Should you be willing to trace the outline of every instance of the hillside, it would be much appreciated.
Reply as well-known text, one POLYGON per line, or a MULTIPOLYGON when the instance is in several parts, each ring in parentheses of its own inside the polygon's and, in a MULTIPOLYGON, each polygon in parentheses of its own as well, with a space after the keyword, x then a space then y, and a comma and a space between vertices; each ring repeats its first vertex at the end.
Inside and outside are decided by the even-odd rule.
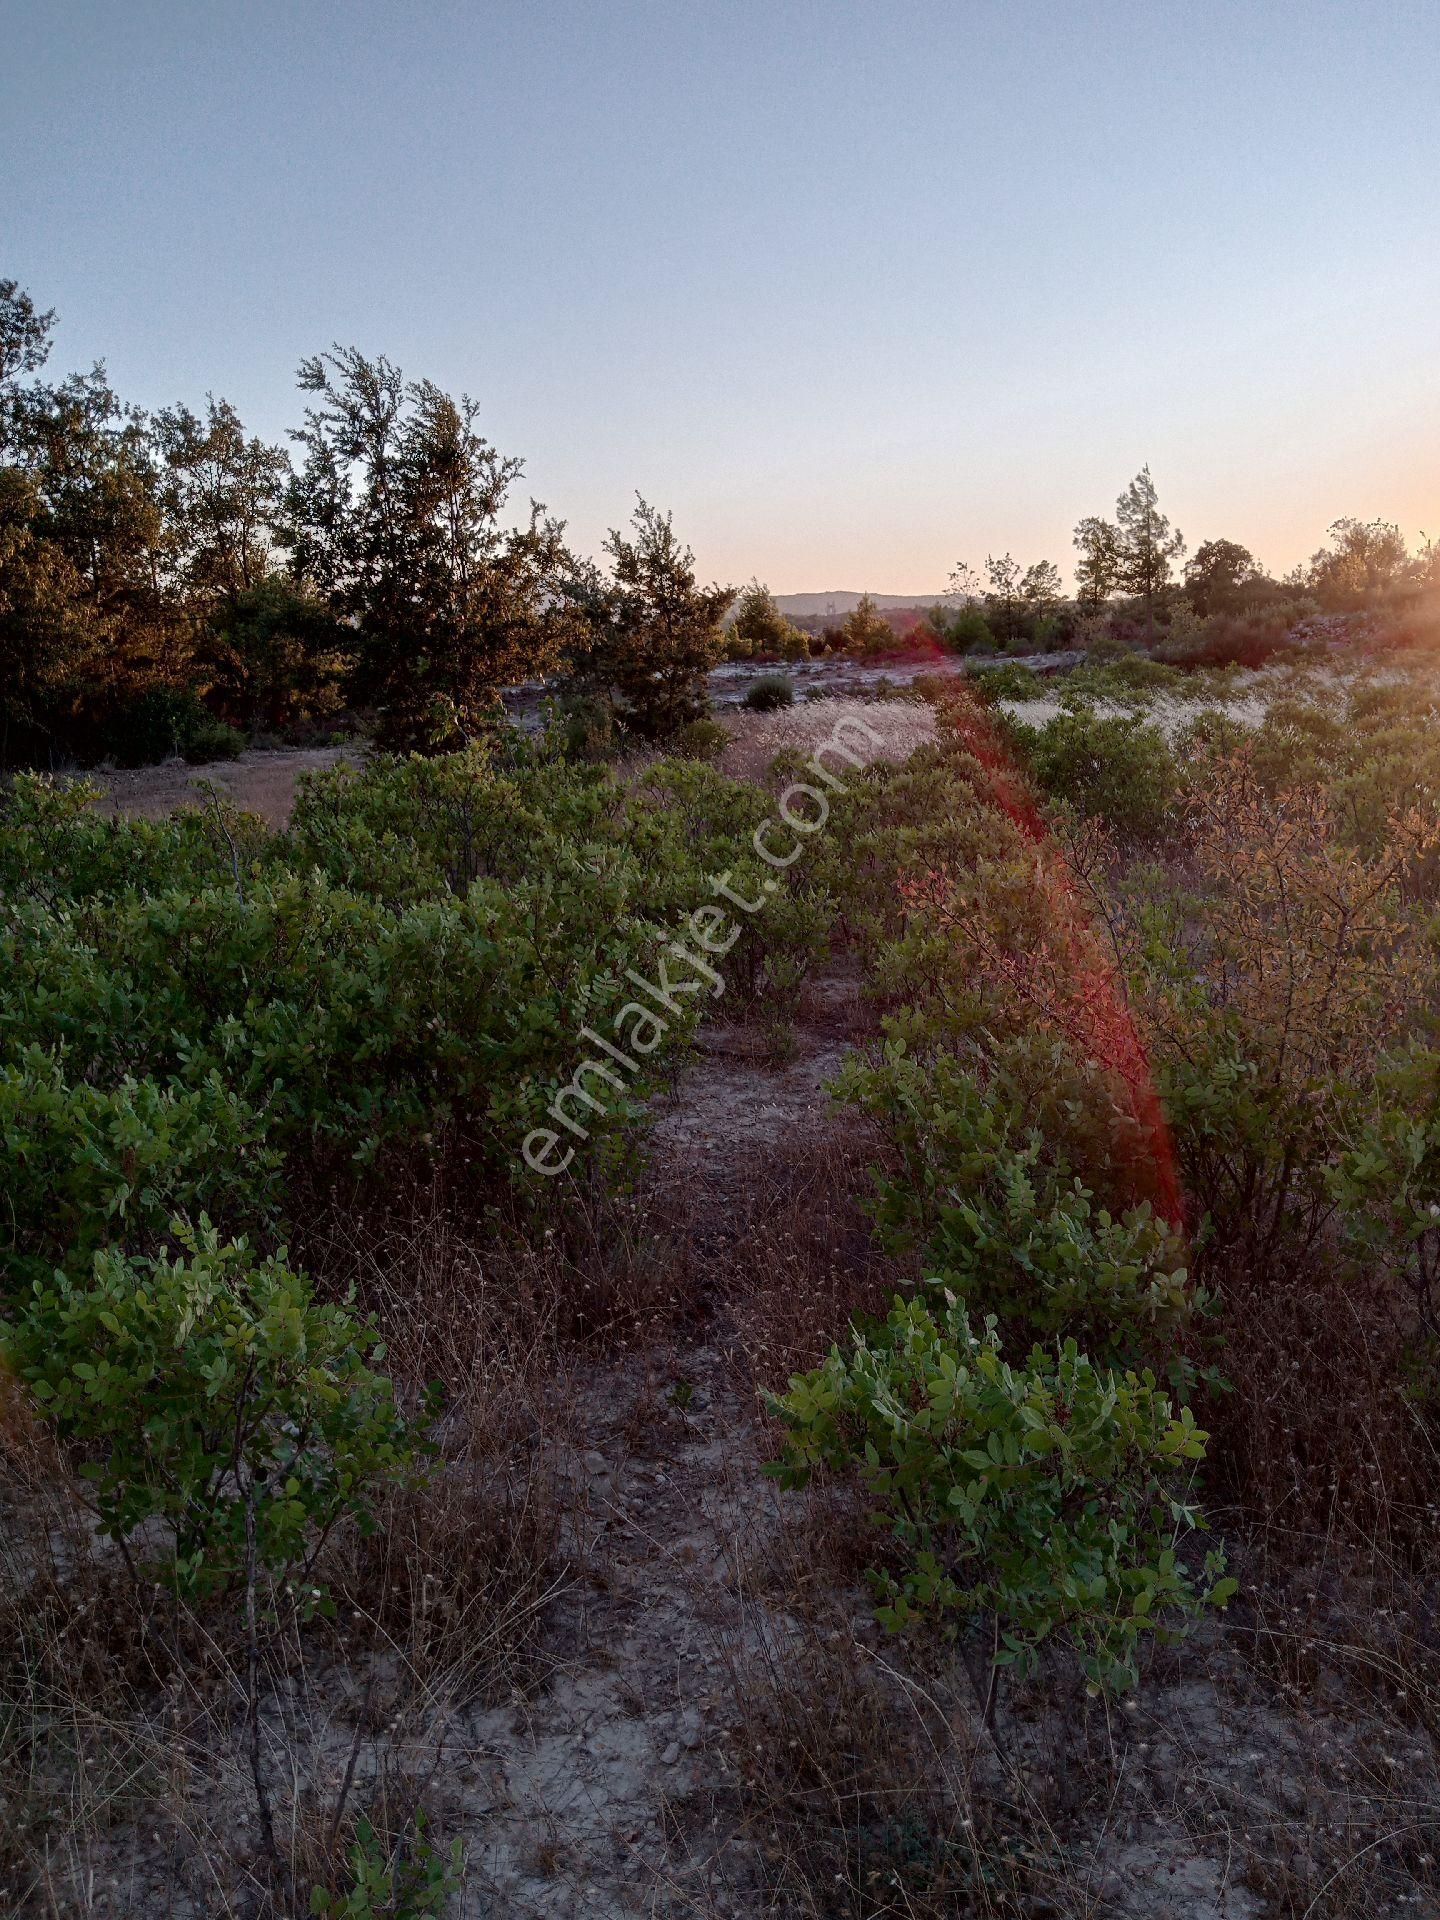
MULTIPOLYGON (((863 596, 863 590, 832 590, 774 595, 779 610, 788 616, 824 616, 831 613, 841 618, 855 609, 863 596)), ((909 595, 874 592, 870 595, 879 610, 928 608, 945 597, 942 589, 929 594, 909 595)))

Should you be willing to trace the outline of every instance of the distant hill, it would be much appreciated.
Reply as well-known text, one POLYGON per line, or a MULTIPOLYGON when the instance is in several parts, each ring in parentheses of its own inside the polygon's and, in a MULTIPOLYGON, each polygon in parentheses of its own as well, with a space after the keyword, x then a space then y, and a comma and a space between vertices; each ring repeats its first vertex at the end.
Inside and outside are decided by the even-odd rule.
MULTIPOLYGON (((779 594, 774 597, 781 612, 789 616, 823 616, 832 611, 838 617, 843 617, 855 608, 862 596, 859 591, 835 590, 830 592, 779 594)), ((901 595, 876 592, 872 595, 878 609, 927 608, 944 597, 942 592, 920 595, 901 595)))

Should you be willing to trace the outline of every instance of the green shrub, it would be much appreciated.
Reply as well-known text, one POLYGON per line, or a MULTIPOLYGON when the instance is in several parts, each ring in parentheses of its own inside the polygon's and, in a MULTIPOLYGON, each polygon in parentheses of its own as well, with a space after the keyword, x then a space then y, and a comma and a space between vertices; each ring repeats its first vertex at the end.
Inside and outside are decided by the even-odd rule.
POLYGON ((957 653, 992 653, 996 646, 995 636, 983 612, 978 606, 966 605, 957 610, 945 627, 945 644, 950 651, 957 653))
POLYGON ((944 1052, 922 1063, 892 1044, 878 1064, 846 1063, 835 1089, 882 1123, 899 1161, 895 1175, 877 1175, 876 1221, 891 1246, 919 1245, 927 1272, 940 1276, 976 1315, 994 1315, 1018 1335, 1075 1336, 1105 1365, 1178 1362, 1178 1342, 1204 1298, 1192 1295, 1178 1234, 1143 1203, 1114 1217, 1054 1156, 1044 1157, 1038 1129, 1022 1130, 995 1077, 987 1086, 944 1052))
POLYGON ((1208 1554, 1199 1586, 1177 1557, 1177 1546, 1202 1522, 1188 1494, 1207 1439, 1186 1407, 1176 1412, 1148 1374, 1099 1371, 1068 1339, 1056 1354, 1035 1347, 1022 1368, 1004 1361, 992 1322, 977 1335, 963 1306, 948 1297, 938 1318, 923 1300, 897 1301, 886 1323, 769 1400, 788 1430, 782 1457, 771 1470, 787 1488, 804 1486, 818 1466, 855 1474, 900 1548, 900 1570, 871 1573, 882 1623, 895 1630, 926 1616, 995 1619, 998 1664, 1031 1670, 1045 1641, 1067 1640, 1077 1648, 1090 1687, 1115 1691, 1135 1683, 1140 1642, 1147 1633, 1169 1639, 1207 1603, 1223 1604, 1234 1590, 1218 1553, 1208 1554))
POLYGON ((233 884, 236 865, 248 873, 275 845, 262 820, 240 812, 218 796, 202 808, 184 808, 160 820, 111 818, 97 808, 101 790, 90 782, 57 783, 48 776, 23 774, 0 786, 0 900, 27 900, 44 904, 94 901, 175 888, 233 884))
POLYGON ((334 1153, 369 1162, 387 1141, 423 1136, 454 1120, 469 1128, 481 1164, 493 1172, 509 1157, 515 1133, 537 1124, 554 1083, 572 1072, 577 1008, 602 991, 613 993, 671 931, 648 920, 639 863, 618 855, 598 873, 579 849, 561 846, 547 865, 523 882, 476 881, 465 894, 393 906, 328 884, 320 875, 278 874, 238 894, 232 889, 125 900, 86 917, 70 913, 32 917, 22 933, 0 931, 0 1061, 18 1036, 68 1053, 75 1076, 115 1083, 127 1074, 195 1085, 215 1074, 247 1104, 267 1111, 270 1139, 287 1150, 334 1153))
POLYGON ((1249 739, 1251 730, 1242 722, 1235 720, 1220 707, 1204 707, 1175 734, 1172 751, 1181 762, 1203 756, 1232 754, 1249 739))
MULTIPOLYGON (((772 808, 767 794, 690 760, 663 760, 634 786, 516 745, 432 760, 384 761, 304 783, 288 834, 256 836, 206 812, 184 824, 100 822, 82 802, 36 786, 25 793, 11 831, 0 813, 0 876, 18 889, 0 903, 0 1065, 16 1065, 31 1046, 62 1058, 67 1082, 114 1089, 128 1078, 194 1090, 213 1076, 247 1108, 264 1114, 268 1143, 290 1156, 372 1158, 388 1141, 433 1140, 441 1128, 463 1131, 478 1180, 514 1171, 516 1145, 574 1073, 577 1028, 630 998, 626 970, 650 968, 721 873, 748 899, 768 876, 750 838, 772 808), (56 880, 42 893, 30 881, 38 819, 56 880)), ((822 945, 828 920, 811 884, 798 873, 747 917, 724 976, 733 993, 793 992, 822 945)), ((659 1062, 595 1126, 616 1134, 636 1119, 659 1062)), ((692 1030, 702 1000, 692 995, 668 1025, 678 1041, 692 1030)))
POLYGON ((184 757, 191 765, 237 759, 247 746, 246 736, 233 726, 207 716, 206 720, 194 728, 183 748, 184 757))
POLYGON ((1008 731, 1025 766, 1045 794, 1071 804, 1081 815, 1102 817, 1121 837, 1137 840, 1155 840, 1169 823, 1179 783, 1178 771, 1171 749, 1159 729, 1131 715, 1104 716, 1083 712, 1057 715, 1042 729, 1012 723, 1008 731))
POLYGON ((278 1204, 279 1153, 265 1141, 265 1118, 223 1085, 217 1072, 187 1090, 126 1076, 110 1089, 67 1079, 62 1060, 31 1047, 14 1064, 0 1067, 0 1156, 6 1167, 6 1197, 0 1216, 0 1300, 65 1266, 73 1276, 89 1271, 96 1251, 122 1243, 134 1252, 154 1249, 176 1213, 194 1221, 203 1212, 235 1227, 273 1222, 278 1204))
POLYGON ((134 767, 156 763, 179 755, 193 762, 234 757, 244 748, 244 737, 211 715, 194 692, 153 686, 111 717, 102 734, 102 752, 121 767, 134 767))
POLYGON ((794 700, 794 687, 788 676, 778 673, 762 674, 751 683, 743 697, 743 705, 754 711, 767 712, 792 705, 794 700))
POLYGON ((1125 652, 1109 663, 1081 665, 1067 674, 1061 683, 1061 698, 1072 710, 1092 701, 1103 700, 1122 705, 1139 705, 1142 696, 1164 692, 1184 695, 1192 689, 1190 677, 1176 669, 1144 654, 1125 652))
POLYGON ((616 750, 617 721, 614 706, 608 697, 598 694, 573 694, 561 703, 558 713, 558 725, 561 748, 567 758, 582 762, 597 762, 611 758, 616 750))
POLYGON ((413 1834, 406 1836, 392 1854, 387 1852, 367 1819, 358 1820, 348 1862, 352 1885, 340 1895, 318 1886, 311 1893, 310 1912, 322 1920, 419 1920, 442 1915, 460 1886, 464 1867, 464 1844, 456 1837, 447 1855, 440 1854, 428 1840, 423 1812, 416 1810, 413 1834))
POLYGON ((987 706, 994 706, 1004 699, 1027 701, 1041 698, 1045 691, 1045 684, 1032 668, 1017 663, 1007 663, 973 672, 969 681, 977 697, 987 706))
POLYGON ((670 751, 677 757, 709 762, 719 758, 729 743, 730 736, 725 727, 716 720, 706 716, 689 722, 679 729, 670 743, 670 751))
POLYGON ((308 1571, 320 1543, 343 1515, 368 1525, 370 1503, 386 1482, 415 1471, 422 1448, 421 1432, 399 1417, 388 1381, 365 1362, 378 1337, 340 1305, 317 1303, 305 1276, 287 1267, 284 1252, 263 1259, 242 1240, 224 1243, 204 1219, 195 1231, 175 1222, 178 1257, 135 1258, 114 1249, 98 1253, 88 1278, 38 1281, 2 1336, 7 1361, 77 1461, 103 1533, 123 1543, 152 1521, 164 1523, 173 1549, 173 1576, 187 1590, 226 1588, 244 1573, 251 1530, 257 1564, 278 1575, 308 1571))

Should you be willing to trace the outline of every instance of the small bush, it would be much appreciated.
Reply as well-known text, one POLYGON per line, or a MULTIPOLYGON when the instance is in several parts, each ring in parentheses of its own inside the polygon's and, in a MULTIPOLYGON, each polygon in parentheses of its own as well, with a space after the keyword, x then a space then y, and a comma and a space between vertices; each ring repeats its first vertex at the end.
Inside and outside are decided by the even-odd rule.
POLYGON ((1178 759, 1187 760, 1204 755, 1223 757, 1234 754, 1250 737, 1250 729, 1219 707, 1204 707, 1175 735, 1173 747, 1178 759))
POLYGON ((983 612, 976 606, 968 605, 959 609, 945 627, 945 644, 950 651, 957 653, 994 653, 996 645, 995 636, 983 612))
POLYGON ((189 755, 192 745, 220 726, 188 687, 148 687, 129 704, 112 713, 99 736, 103 754, 118 766, 156 766, 158 761, 189 755))
POLYGON ((421 1441, 395 1409, 390 1382, 365 1364, 378 1336, 339 1305, 316 1302, 306 1277, 288 1267, 283 1253, 263 1259, 242 1240, 224 1243, 205 1220, 195 1232, 176 1222, 177 1257, 133 1258, 116 1249, 98 1253, 88 1279, 39 1281, 2 1338, 6 1360, 77 1459, 103 1533, 123 1543, 149 1522, 163 1522, 171 1534, 175 1582, 191 1592, 224 1589, 244 1574, 251 1536, 256 1564, 278 1575, 308 1567, 328 1531, 346 1514, 363 1524, 382 1485, 415 1469, 421 1441))
POLYGON ((1065 677, 1061 694, 1067 704, 1077 704, 1083 700, 1107 700, 1122 704, 1136 704, 1137 696, 1160 692, 1184 693, 1187 689, 1187 677, 1175 667, 1145 655, 1127 652, 1110 663, 1080 666, 1065 677))
POLYGON ((1045 689, 1040 677, 1030 667, 1017 663, 1006 663, 974 672, 969 682, 978 698, 987 706, 994 706, 1002 700, 1030 701, 1042 697, 1045 689))
POLYGON ((419 1920, 442 1915, 460 1886, 464 1867, 464 1844, 456 1837, 447 1855, 438 1852, 428 1838, 423 1812, 417 1810, 412 1831, 393 1852, 387 1851, 368 1819, 358 1821, 348 1859, 350 1888, 341 1895, 317 1886, 311 1894, 310 1912, 320 1920, 419 1920))
POLYGON ((709 717, 701 717, 687 723, 680 728, 669 744, 669 752, 681 758, 712 762, 719 758, 729 743, 730 737, 724 725, 709 717))
POLYGON ((611 700, 600 695, 575 695, 562 703, 559 714, 558 730, 561 749, 566 758, 580 762, 599 762, 613 757, 616 744, 616 716, 611 700))
POLYGON ((237 759, 248 744, 245 735, 235 728, 208 715, 191 733, 182 750, 187 763, 196 764, 237 759))
POLYGON ((1100 816, 1122 837, 1141 841, 1157 838, 1168 822, 1180 780, 1172 751, 1159 729, 1132 715, 1105 716, 1080 712, 1059 715, 1042 729, 1013 725, 1009 731, 1031 775, 1046 794, 1072 805, 1082 816, 1100 816))
POLYGON ((871 1572, 881 1622, 893 1630, 929 1616, 993 1616, 999 1629, 995 1665, 1031 1670, 1048 1638, 1070 1640, 1093 1690, 1121 1690, 1136 1682, 1139 1642, 1150 1632, 1166 1638, 1207 1603, 1223 1603, 1235 1589, 1217 1552, 1207 1555, 1200 1587, 1176 1557, 1178 1544, 1202 1522, 1187 1494, 1195 1466, 1204 1457, 1207 1437, 1186 1407, 1176 1412, 1148 1373, 1100 1371, 1068 1339, 1056 1355, 1037 1347, 1020 1368, 1004 1361, 992 1321, 977 1335, 963 1306, 948 1296, 938 1319, 924 1300, 897 1301, 886 1323, 769 1400, 787 1427, 787 1444, 773 1471, 786 1488, 804 1487, 818 1465, 855 1473, 901 1549, 901 1570, 871 1572))
POLYGON ((999 1316, 1006 1329, 1028 1337, 1074 1335, 1106 1365, 1173 1362, 1190 1317, 1206 1303, 1191 1293, 1183 1250, 1176 1232, 1145 1203, 1112 1215, 1055 1157, 1044 1158, 1039 1130, 1021 1131, 1007 1098, 942 1051, 922 1061, 892 1042, 877 1065, 848 1061, 835 1090, 884 1125, 900 1162, 894 1176, 877 1176, 876 1218, 887 1243, 900 1250, 918 1242, 929 1273, 938 1274, 975 1314, 999 1316))
POLYGON ((1232 664, 1255 669, 1296 643, 1292 637, 1296 628, 1315 616, 1318 607, 1311 599, 1284 600, 1268 607, 1233 613, 1216 613, 1200 623, 1195 631, 1167 638, 1156 650, 1160 658, 1182 668, 1219 667, 1232 664))
POLYGON ((752 711, 766 712, 791 706, 794 700, 794 687, 788 676, 776 672, 759 676, 750 686, 743 697, 743 704, 752 711))

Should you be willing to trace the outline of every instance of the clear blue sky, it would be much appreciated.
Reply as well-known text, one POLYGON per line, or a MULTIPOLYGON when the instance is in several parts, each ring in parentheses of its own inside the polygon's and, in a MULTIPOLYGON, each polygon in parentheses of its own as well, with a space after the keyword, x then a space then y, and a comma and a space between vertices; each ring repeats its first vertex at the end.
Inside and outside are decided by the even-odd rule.
POLYGON ((1282 569, 1313 549, 1340 513, 1440 528, 1439 260, 1440 66, 1433 4, 1225 4, 717 0, 227 4, 0 0, 0 267, 62 313, 54 366, 105 358, 121 393, 147 406, 223 392, 255 429, 276 437, 297 420, 296 361, 338 339, 478 397, 489 437, 527 460, 527 481, 591 551, 639 491, 674 512, 706 573, 788 589, 938 589, 954 561, 1004 549, 1071 564, 1070 530, 1149 460, 1165 505, 1189 538, 1235 536, 1282 569))

